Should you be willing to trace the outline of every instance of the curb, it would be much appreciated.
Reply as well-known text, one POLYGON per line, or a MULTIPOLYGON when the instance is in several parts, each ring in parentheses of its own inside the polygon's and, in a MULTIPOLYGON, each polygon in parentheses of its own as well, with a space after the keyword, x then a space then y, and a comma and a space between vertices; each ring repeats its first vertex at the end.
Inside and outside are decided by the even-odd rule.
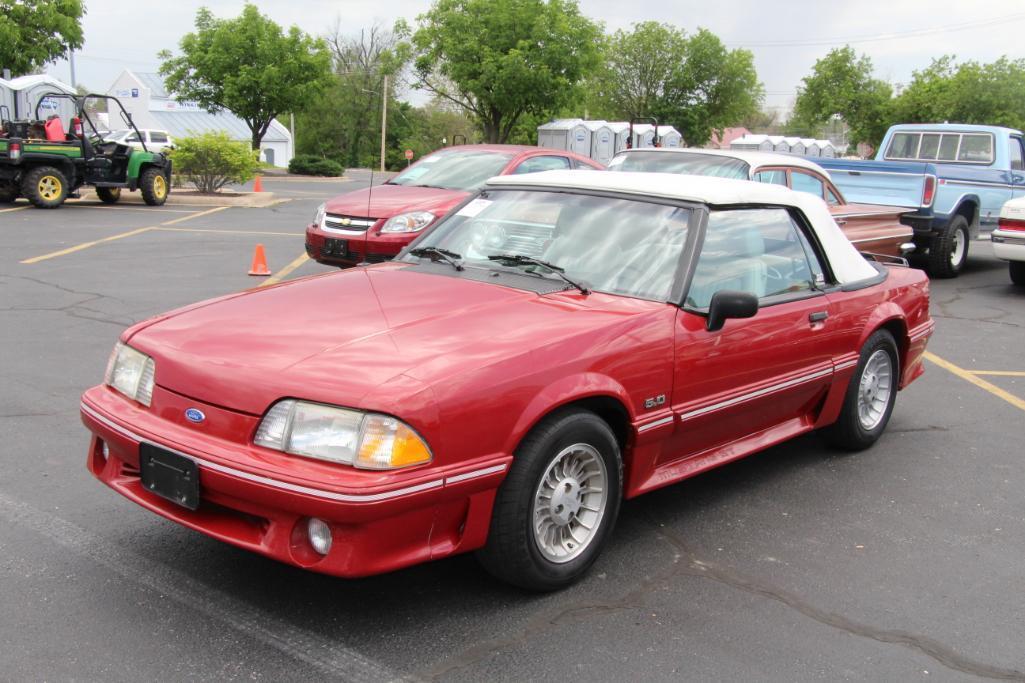
MULTIPOLYGON (((291 201, 288 199, 276 198, 273 192, 250 192, 232 193, 238 196, 213 195, 177 194, 172 190, 168 195, 165 205, 191 205, 237 207, 252 208, 265 208, 280 203, 291 201)), ((145 205, 140 193, 130 192, 123 192, 118 204, 134 204, 145 205)), ((94 191, 88 191, 81 194, 79 201, 100 201, 94 191)))

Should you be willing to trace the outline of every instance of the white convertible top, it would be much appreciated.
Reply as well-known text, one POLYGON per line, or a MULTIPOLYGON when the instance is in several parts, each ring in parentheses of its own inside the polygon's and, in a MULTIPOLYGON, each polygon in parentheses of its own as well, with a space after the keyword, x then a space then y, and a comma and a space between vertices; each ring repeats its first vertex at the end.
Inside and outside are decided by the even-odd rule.
POLYGON ((769 166, 789 166, 803 168, 814 171, 826 177, 831 178, 829 172, 821 166, 805 157, 778 152, 767 152, 744 150, 717 150, 698 148, 637 148, 629 150, 623 150, 615 156, 620 157, 628 156, 633 153, 663 153, 667 154, 686 153, 732 158, 748 163, 752 171, 769 166))
POLYGON ((863 280, 877 275, 876 269, 864 259, 838 227, 823 200, 808 193, 794 191, 779 185, 749 181, 667 173, 619 173, 594 170, 575 170, 571 171, 548 171, 537 173, 492 177, 487 184, 491 186, 527 186, 542 189, 558 188, 612 192, 693 202, 717 206, 744 205, 769 205, 793 207, 802 212, 817 235, 837 279, 842 284, 863 280))

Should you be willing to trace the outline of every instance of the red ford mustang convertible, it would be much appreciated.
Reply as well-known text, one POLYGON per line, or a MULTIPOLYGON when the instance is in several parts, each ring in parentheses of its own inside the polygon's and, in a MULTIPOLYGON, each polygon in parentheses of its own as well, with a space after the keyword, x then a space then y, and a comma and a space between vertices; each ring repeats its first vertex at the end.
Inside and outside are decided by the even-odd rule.
POLYGON ((101 481, 145 508, 221 540, 295 565, 339 576, 363 576, 473 550, 488 570, 507 581, 536 590, 558 589, 581 577, 610 539, 621 502, 816 429, 839 447, 856 450, 871 446, 886 427, 898 391, 922 373, 922 355, 933 327, 928 308, 928 280, 919 271, 867 262, 843 236, 821 199, 781 187, 744 181, 662 174, 557 172, 497 178, 389 262, 222 297, 147 320, 128 329, 114 349, 104 383, 84 393, 80 415, 93 434, 87 466, 101 481))

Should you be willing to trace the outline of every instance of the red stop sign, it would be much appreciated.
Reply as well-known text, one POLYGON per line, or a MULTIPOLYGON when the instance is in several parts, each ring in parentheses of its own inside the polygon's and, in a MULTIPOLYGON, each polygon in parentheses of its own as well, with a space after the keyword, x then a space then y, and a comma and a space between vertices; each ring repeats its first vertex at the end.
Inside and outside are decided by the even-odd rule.
POLYGON ((414 155, 414 151, 410 149, 406 149, 408 150, 405 150, 405 157, 408 161, 409 160, 413 159, 414 155))

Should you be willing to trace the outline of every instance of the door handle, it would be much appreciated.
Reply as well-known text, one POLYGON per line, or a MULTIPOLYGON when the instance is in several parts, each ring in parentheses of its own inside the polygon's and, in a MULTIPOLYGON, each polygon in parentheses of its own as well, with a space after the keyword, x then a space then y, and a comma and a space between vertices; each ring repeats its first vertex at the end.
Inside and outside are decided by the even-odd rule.
POLYGON ((814 323, 821 322, 825 321, 828 317, 828 312, 824 311, 810 313, 808 318, 810 323, 814 323))

